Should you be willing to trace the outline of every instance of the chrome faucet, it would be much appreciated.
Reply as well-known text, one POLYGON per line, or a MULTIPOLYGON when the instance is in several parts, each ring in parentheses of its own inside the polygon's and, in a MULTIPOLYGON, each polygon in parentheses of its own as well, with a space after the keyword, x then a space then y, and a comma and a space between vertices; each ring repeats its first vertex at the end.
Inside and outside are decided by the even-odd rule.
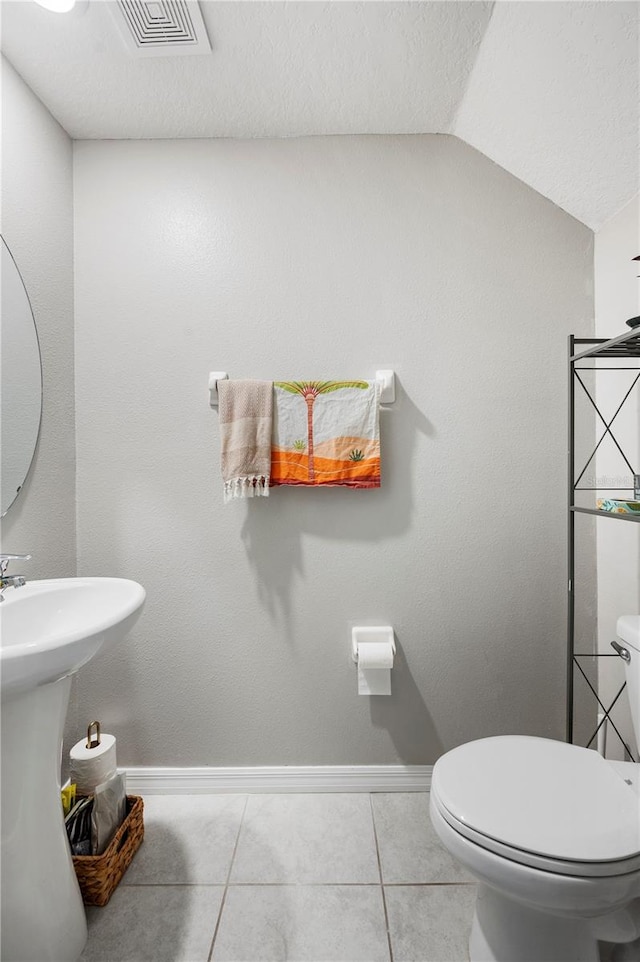
POLYGON ((0 554, 0 602, 4 601, 4 592, 6 588, 11 587, 17 588, 25 585, 26 581, 25 577, 21 575, 7 575, 7 569, 9 564, 13 561, 27 561, 31 559, 31 555, 28 554, 24 555, 0 554))

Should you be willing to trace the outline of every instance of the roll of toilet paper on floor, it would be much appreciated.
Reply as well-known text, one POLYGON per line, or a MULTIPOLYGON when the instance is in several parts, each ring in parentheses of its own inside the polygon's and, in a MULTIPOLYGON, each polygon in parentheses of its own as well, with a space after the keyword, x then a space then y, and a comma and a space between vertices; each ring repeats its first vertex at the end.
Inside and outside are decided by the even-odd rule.
POLYGON ((109 734, 100 734, 100 744, 94 747, 87 747, 87 739, 85 738, 76 743, 70 751, 70 782, 76 784, 78 794, 87 795, 93 793, 96 787, 116 773, 117 766, 116 753, 116 740, 114 736, 109 734))

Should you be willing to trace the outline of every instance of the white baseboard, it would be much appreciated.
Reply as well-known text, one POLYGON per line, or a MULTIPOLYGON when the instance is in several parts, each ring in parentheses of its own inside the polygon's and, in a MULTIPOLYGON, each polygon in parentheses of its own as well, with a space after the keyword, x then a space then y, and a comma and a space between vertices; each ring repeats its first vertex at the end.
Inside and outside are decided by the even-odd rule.
POLYGON ((433 766, 380 765, 376 766, 314 766, 169 768, 135 767, 119 769, 127 774, 127 793, 146 795, 180 794, 334 792, 404 792, 429 791, 433 766))

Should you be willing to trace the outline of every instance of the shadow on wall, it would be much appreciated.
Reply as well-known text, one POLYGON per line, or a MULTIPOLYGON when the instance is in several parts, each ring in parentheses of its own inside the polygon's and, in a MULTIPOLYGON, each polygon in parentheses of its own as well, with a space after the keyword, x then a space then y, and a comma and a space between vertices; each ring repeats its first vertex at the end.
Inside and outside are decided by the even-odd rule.
POLYGON ((411 463, 418 433, 430 438, 437 436, 433 425, 409 398, 396 380, 396 402, 389 409, 381 408, 380 427, 382 488, 356 492, 338 488, 313 489, 290 487, 283 498, 280 491, 271 494, 268 513, 263 505, 252 500, 247 501, 247 512, 241 533, 250 562, 255 571, 259 595, 272 620, 278 619, 291 643, 291 594, 294 577, 303 575, 302 536, 309 535, 338 543, 342 541, 379 543, 382 539, 398 537, 410 528, 413 507, 411 463), (273 540, 273 529, 279 532, 277 545, 273 540), (331 511, 323 510, 330 501, 331 511))
POLYGON ((374 726, 387 731, 399 756, 405 764, 423 764, 425 739, 437 757, 443 753, 445 749, 421 692, 411 674, 409 665, 398 637, 396 635, 396 653, 392 675, 392 696, 369 697, 371 720, 374 726), (398 711, 398 705, 402 705, 402 711, 398 711))
MULTIPOLYGON (((242 533, 247 555, 254 570, 257 589, 271 620, 276 621, 288 643, 293 646, 291 599, 295 579, 304 575, 303 538, 307 535, 334 542, 370 542, 375 551, 383 550, 384 539, 398 537, 410 528, 413 513, 412 460, 419 434, 432 439, 436 436, 435 428, 397 384, 396 403, 389 409, 382 408, 380 421, 381 443, 382 488, 356 492, 338 488, 313 490, 291 487, 284 498, 279 490, 271 495, 268 512, 260 502, 248 500, 242 533), (277 543, 273 538, 273 530, 279 531, 277 543)), ((419 764, 423 758, 426 733, 430 744, 440 754, 443 748, 422 695, 412 676, 400 643, 396 636, 397 654, 393 669, 392 697, 368 697, 373 726, 387 730, 400 758, 407 764, 419 764)))

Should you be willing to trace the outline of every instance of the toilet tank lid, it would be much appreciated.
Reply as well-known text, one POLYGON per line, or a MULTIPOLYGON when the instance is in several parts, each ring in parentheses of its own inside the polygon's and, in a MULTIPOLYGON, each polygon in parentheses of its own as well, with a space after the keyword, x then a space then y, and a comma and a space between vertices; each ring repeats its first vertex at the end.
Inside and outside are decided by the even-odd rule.
POLYGON ((626 615, 618 618, 616 632, 620 640, 631 646, 636 650, 640 651, 640 615, 626 615))

